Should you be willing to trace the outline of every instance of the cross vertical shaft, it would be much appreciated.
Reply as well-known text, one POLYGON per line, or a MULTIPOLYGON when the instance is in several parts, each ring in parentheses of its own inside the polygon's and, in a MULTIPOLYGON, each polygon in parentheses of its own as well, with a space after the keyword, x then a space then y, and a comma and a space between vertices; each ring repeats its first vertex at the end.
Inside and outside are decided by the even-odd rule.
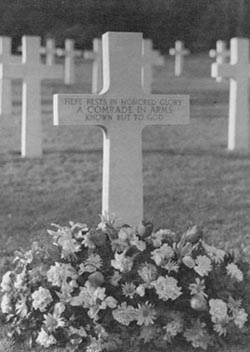
POLYGON ((107 91, 111 94, 118 95, 123 94, 138 94, 136 93, 142 94, 141 76, 142 56, 142 37, 141 33, 121 33, 109 32, 103 35, 103 73, 104 85, 101 94, 103 94, 107 91), (124 49, 129 47, 129 53, 124 49))
POLYGON ((73 84, 75 83, 75 79, 74 58, 75 55, 74 50, 74 40, 70 39, 66 39, 65 42, 65 81, 64 83, 68 85, 73 84))
MULTIPOLYGON (((111 126, 107 129, 103 129, 104 133, 103 146, 104 153, 103 164, 103 190, 102 209, 103 213, 108 212, 119 212, 120 216, 126 213, 126 219, 122 219, 135 225, 138 220, 143 218, 142 159, 141 134, 141 126, 136 127, 128 132, 128 130, 121 128, 117 134, 117 127, 111 126)), ((108 90, 109 93, 127 95, 133 93, 142 95, 141 74, 142 50, 142 35, 133 33, 120 34, 114 33, 107 33, 103 35, 103 51, 104 87, 103 91, 108 90), (128 47, 130 51, 129 55, 131 59, 123 60, 128 54, 126 50, 128 47)))
MULTIPOLYGON (((42 153, 42 137, 41 108, 41 84, 40 79, 37 79, 36 75, 32 74, 29 77, 28 75, 23 79, 22 90, 22 124, 21 137, 22 141, 21 146, 21 154, 24 158, 26 156, 33 157, 40 156, 42 153)), ((40 61, 39 49, 40 45, 40 37, 22 37, 22 42, 23 54, 22 59, 24 65, 30 64, 37 65, 40 61)))
POLYGON ((117 134, 117 128, 113 128, 112 127, 107 130, 103 129, 104 133, 104 138, 103 143, 104 147, 103 162, 103 183, 102 206, 102 211, 103 213, 107 212, 114 213, 122 217, 122 220, 130 224, 137 225, 139 221, 143 219, 143 191, 142 187, 143 183, 142 170, 142 156, 141 133, 140 128, 135 128, 128 133, 126 129, 122 129, 117 134))
MULTIPOLYGON (((0 80, 0 113, 1 115, 6 114, 11 114, 12 110, 12 95, 11 80, 8 78, 4 78, 0 80)), ((1 62, 3 63, 11 59, 11 38, 7 37, 0 37, 0 52, 1 62)))
POLYGON ((55 50, 56 52, 55 46, 55 42, 52 38, 48 38, 46 42, 46 46, 45 50, 46 54, 46 64, 51 66, 55 64, 55 50))
POLYGON ((103 73, 102 68, 103 64, 102 59, 102 43, 101 39, 97 38, 96 37, 93 41, 93 59, 92 78, 92 93, 97 93, 101 91, 103 84, 103 73))

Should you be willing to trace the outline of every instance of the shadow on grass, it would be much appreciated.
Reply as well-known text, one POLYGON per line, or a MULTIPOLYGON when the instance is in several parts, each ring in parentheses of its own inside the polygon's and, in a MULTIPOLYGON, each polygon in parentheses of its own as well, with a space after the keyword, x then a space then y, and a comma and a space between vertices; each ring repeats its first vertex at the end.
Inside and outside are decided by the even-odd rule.
MULTIPOLYGON (((212 149, 192 148, 179 149, 175 148, 145 148, 141 151, 146 154, 163 154, 177 156, 207 156, 219 159, 232 160, 249 160, 249 151, 231 151, 227 150, 225 145, 221 145, 219 150, 216 148, 212 149)), ((96 147, 98 148, 87 148, 83 149, 75 148, 70 148, 58 150, 54 149, 44 149, 42 157, 36 157, 29 160, 41 160, 43 156, 55 155, 59 156, 68 155, 96 154, 104 152, 102 148, 96 147)), ((12 150, 7 153, 0 154, 0 163, 10 157, 19 157, 16 159, 13 161, 20 161, 27 160, 30 158, 21 158, 21 152, 16 150, 12 150)))
POLYGON ((228 151, 224 145, 221 145, 221 150, 219 150, 215 148, 214 150, 210 148, 209 149, 195 148, 190 149, 190 148, 181 149, 173 148, 175 149, 169 148, 167 149, 163 148, 143 149, 143 153, 151 154, 152 153, 164 154, 176 156, 179 155, 183 156, 187 155, 194 156, 210 156, 216 158, 239 160, 248 160, 249 158, 249 151, 228 151))

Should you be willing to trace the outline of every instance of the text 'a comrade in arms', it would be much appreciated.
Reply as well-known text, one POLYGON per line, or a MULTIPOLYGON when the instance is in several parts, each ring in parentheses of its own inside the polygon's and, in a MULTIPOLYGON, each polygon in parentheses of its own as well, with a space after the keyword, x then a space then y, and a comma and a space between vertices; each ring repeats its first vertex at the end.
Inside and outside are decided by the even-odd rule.
POLYGON ((86 120, 104 120, 108 119, 113 120, 120 120, 127 119, 125 120, 149 119, 160 120, 164 118, 160 113, 173 113, 174 109, 182 106, 182 99, 169 99, 163 98, 160 100, 153 99, 119 98, 112 98, 84 99, 76 97, 72 98, 65 98, 64 104, 66 105, 76 106, 76 113, 85 114, 86 120), (115 116, 111 114, 124 114, 115 116))

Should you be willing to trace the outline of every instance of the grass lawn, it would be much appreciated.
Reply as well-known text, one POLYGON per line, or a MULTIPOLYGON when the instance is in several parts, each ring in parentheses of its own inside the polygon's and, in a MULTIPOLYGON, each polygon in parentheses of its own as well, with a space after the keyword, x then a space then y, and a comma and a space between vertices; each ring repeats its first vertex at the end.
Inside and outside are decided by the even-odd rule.
MULTIPOLYGON (((228 95, 228 82, 217 83, 210 78, 210 66, 212 61, 204 54, 186 58, 184 75, 178 79, 173 76, 173 59, 167 59, 165 67, 154 69, 153 93, 177 93, 190 94, 191 106, 191 115, 190 124, 186 126, 156 126, 144 129, 143 136, 144 218, 154 223, 156 227, 167 227, 177 231, 184 231, 189 224, 197 224, 203 227, 206 241, 221 247, 229 246, 233 248, 241 244, 250 243, 250 153, 231 152, 227 151, 228 95)), ((43 146, 44 152, 43 158, 31 159, 20 158, 21 112, 21 85, 19 81, 13 81, 13 115, 1 117, 0 128, 0 276, 7 270, 13 258, 13 251, 19 247, 28 248, 34 240, 48 241, 47 229, 52 222, 66 225, 69 220, 85 222, 90 225, 98 224, 101 210, 102 154, 102 133, 97 127, 52 127, 52 94, 56 92, 78 92, 89 93, 91 89, 91 64, 79 62, 77 68, 77 83, 72 87, 65 87, 59 83, 45 82, 42 89, 43 146)), ((236 346, 226 346, 225 351, 247 351, 247 348, 236 346)), ((179 348, 170 351, 179 352, 179 348)))

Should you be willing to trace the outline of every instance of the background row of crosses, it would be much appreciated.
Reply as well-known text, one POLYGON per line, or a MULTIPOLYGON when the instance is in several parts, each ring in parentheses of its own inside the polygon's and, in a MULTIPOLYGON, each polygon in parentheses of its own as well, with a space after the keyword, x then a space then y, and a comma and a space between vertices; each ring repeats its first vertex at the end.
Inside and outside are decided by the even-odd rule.
MULTIPOLYGON (((102 49, 103 55, 103 89, 97 94, 60 94, 54 96, 54 125, 96 125, 102 129, 104 138, 103 165, 103 197, 102 206, 103 212, 116 212, 122 216, 126 215, 124 220, 128 220, 130 224, 135 224, 143 218, 142 159, 141 131, 147 125, 156 125, 183 124, 188 122, 189 116, 189 97, 181 95, 152 95, 147 90, 143 89, 143 81, 146 76, 144 71, 146 47, 141 33, 126 33, 113 32, 103 35, 102 49), (105 114, 99 112, 93 113, 96 101, 101 99, 106 105, 105 114), (127 114, 121 113, 124 108, 128 110, 127 114), (131 60, 126 59, 129 51, 131 60), (110 111, 107 116, 106 110, 110 111)), ((23 79, 22 120, 22 156, 40 156, 42 152, 41 107, 41 81, 47 78, 59 79, 62 75, 62 65, 45 65, 40 62, 40 37, 23 37, 22 44, 22 62, 1 62, 0 67, 0 78, 3 82, 6 79, 19 78, 23 79)), ((233 38, 231 42, 231 64, 223 64, 213 63, 212 68, 212 77, 230 77, 230 98, 229 131, 229 149, 234 149, 237 144, 243 149, 247 147, 249 138, 248 129, 248 79, 250 71, 249 60, 249 41, 245 39, 233 38)))
MULTIPOLYGON (((101 39, 95 39, 93 43, 93 52, 84 51, 84 55, 82 50, 76 50, 74 47, 74 40, 70 39, 65 39, 65 49, 55 47, 55 40, 51 39, 47 39, 45 47, 39 47, 39 53, 47 56, 45 62, 47 66, 52 66, 56 65, 56 56, 65 57, 64 66, 64 84, 71 85, 75 83, 75 73, 74 58, 82 56, 93 59, 93 66, 92 70, 93 74, 92 87, 92 92, 95 93, 101 90, 103 85, 102 78, 102 48, 101 39)), ((159 52, 153 49, 151 40, 145 38, 143 48, 144 52, 143 75, 143 86, 146 91, 151 92, 151 87, 153 78, 152 75, 152 65, 164 65, 164 58, 159 53, 159 52)), ((0 37, 0 60, 3 64, 7 63, 16 64, 21 63, 21 59, 17 56, 11 54, 11 38, 7 37, 0 37)), ((2 83, 0 89, 0 114, 11 114, 11 100, 10 83, 5 76, 4 88, 2 83)), ((23 41, 29 41, 29 45, 36 48, 39 37, 25 37, 24 35, 23 41)), ((19 52, 23 50, 21 45, 18 49, 19 52)), ((52 79, 55 79, 52 74, 52 79)))
MULTIPOLYGON (((22 79, 23 83, 22 94, 22 113, 21 152, 22 157, 38 157, 42 155, 42 141, 41 118, 41 81, 45 79, 63 80, 63 66, 55 63, 51 58, 48 65, 41 64, 40 57, 41 50, 39 37, 34 37, 24 36, 22 39, 22 59, 11 54, 11 43, 10 38, 0 37, 0 52, 1 56, 0 71, 0 110, 1 114, 11 114, 11 79, 22 79)), ((152 77, 151 66, 154 63, 160 62, 160 57, 158 53, 152 49, 151 41, 145 40, 143 42, 141 66, 142 68, 142 84, 146 92, 150 93, 152 77)), ((64 49, 68 52, 73 51, 72 41, 68 41, 64 49)), ((68 58, 73 60, 73 54, 68 58)), ((97 89, 101 90, 103 83, 97 89)), ((72 77, 72 70, 70 74, 72 77)), ((50 43, 50 49, 52 48, 50 43)))
MULTIPOLYGON (((65 48, 56 48, 54 39, 50 38, 46 40, 46 45, 39 48, 40 54, 46 55, 46 64, 51 66, 55 64, 56 56, 65 57, 64 70, 64 84, 69 85, 75 83, 74 57, 82 57, 93 60, 92 77, 92 93, 98 93, 102 88, 102 43, 101 39, 93 39, 93 50, 91 51, 76 50, 75 47, 74 40, 70 39, 65 39, 65 48)), ((151 92, 152 74, 151 65, 164 65, 164 58, 159 53, 159 52, 153 49, 152 41, 149 39, 145 39, 144 42, 145 59, 144 66, 144 90, 151 92)), ((175 47, 169 49, 169 54, 175 57, 175 75, 180 76, 183 70, 183 58, 190 53, 189 50, 185 49, 183 42, 179 40, 175 42, 175 47)), ((0 61, 4 63, 5 62, 18 63, 18 57, 11 54, 11 38, 5 37, 0 37, 0 61)), ((230 56, 230 52, 226 47, 226 43, 219 40, 216 44, 216 49, 209 50, 209 56, 216 59, 217 64, 223 64, 230 56)), ((11 111, 7 99, 3 100, 7 103, 0 104, 0 114, 4 113, 8 115, 11 111)), ((221 76, 216 78, 218 82, 222 80, 221 76)), ((9 94, 9 90, 6 87, 5 91, 9 94)), ((19 47, 19 51, 21 51, 21 47, 19 47)))
MULTIPOLYGON (((45 49, 40 47, 40 37, 23 37, 23 45, 22 63, 19 57, 11 55, 11 45, 10 38, 1 37, 0 42, 1 65, 0 68, 1 73, 0 86, 0 113, 11 113, 11 86, 10 79, 19 78, 23 79, 22 118, 22 139, 21 152, 22 156, 40 156, 42 153, 42 144, 41 119, 40 84, 43 79, 62 79, 63 73, 61 65, 56 65, 52 59, 45 65, 40 64, 40 53, 45 49)), ((212 76, 219 80, 224 77, 230 79, 229 127, 228 130, 228 150, 249 149, 248 135, 249 137, 248 116, 249 112, 248 103, 248 63, 248 52, 249 40, 242 38, 233 38, 231 41, 231 52, 227 50, 224 42, 218 41, 217 46, 215 51, 210 51, 210 56, 216 57, 216 63, 212 65, 212 76), (223 61, 231 55, 231 63, 226 63, 223 61)), ((142 59, 141 63, 144 68, 142 72, 142 82, 145 92, 151 93, 151 86, 152 72, 150 69, 152 64, 160 64, 161 58, 159 54, 152 47, 152 42, 148 40, 143 40, 142 59)), ((95 93, 100 92, 103 86, 102 78, 102 74, 98 73, 99 80, 93 80, 96 84, 91 92, 95 93)), ((62 51, 61 56, 67 52, 74 52, 74 47, 73 42, 69 40, 62 51)), ((94 42, 93 59, 102 46, 100 39, 94 42)), ((187 53, 179 41, 174 50, 181 52, 185 55, 187 53)), ((96 69, 93 69, 93 75, 98 69, 102 71, 102 55, 98 55, 100 61, 96 69)), ((53 50, 53 45, 49 41, 48 47, 53 50)), ((68 58, 72 61, 74 54, 71 54, 68 58)), ((72 77, 72 70, 67 74, 72 77)), ((77 50, 75 55, 80 55, 77 50)))
MULTIPOLYGON (((69 85, 75 83, 74 58, 77 57, 84 57, 82 58, 93 60, 92 79, 92 93, 96 93, 102 89, 102 40, 96 37, 93 41, 93 51, 75 49, 75 43, 73 39, 65 39, 65 48, 60 48, 56 47, 54 39, 48 38, 46 41, 45 46, 39 48, 40 54, 45 55, 46 59, 45 61, 47 65, 54 65, 56 61, 56 57, 65 57, 64 70, 64 84, 69 85)), ((152 81, 152 74, 150 68, 151 64, 158 65, 164 65, 164 57, 160 55, 158 51, 153 49, 153 45, 151 39, 145 39, 144 42, 145 57, 147 57, 147 62, 144 63, 149 68, 144 71, 146 76, 145 82, 149 82, 149 86, 144 88, 150 90, 151 89, 150 85, 152 81)), ((169 54, 175 57, 175 76, 179 76, 182 74, 183 68, 184 57, 190 54, 190 51, 184 47, 184 43, 178 39, 175 43, 175 47, 169 49, 169 54)), ((226 42, 218 40, 216 44, 216 49, 209 50, 209 56, 216 59, 216 63, 224 63, 230 56, 230 52, 226 47, 226 42)), ((13 60, 18 60, 18 58, 11 55, 11 38, 5 37, 0 37, 0 61, 2 56, 5 55, 5 59, 9 61, 14 62, 13 60)), ((18 49, 19 53, 22 49, 21 45, 18 49)), ((221 77, 217 77, 216 80, 221 81, 221 77)))

